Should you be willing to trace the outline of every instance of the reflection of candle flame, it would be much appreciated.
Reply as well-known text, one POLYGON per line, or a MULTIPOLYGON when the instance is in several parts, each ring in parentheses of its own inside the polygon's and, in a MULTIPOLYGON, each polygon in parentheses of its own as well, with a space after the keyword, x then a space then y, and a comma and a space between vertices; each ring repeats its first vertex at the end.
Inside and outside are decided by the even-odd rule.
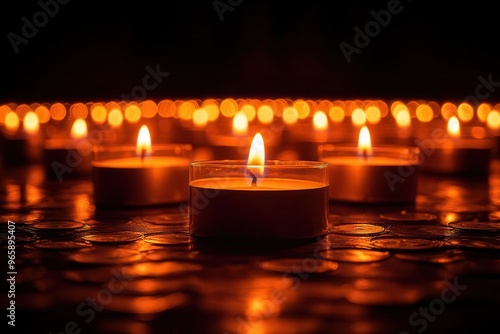
POLYGON ((247 174, 251 174, 252 180, 252 187, 254 187, 257 182, 257 177, 262 177, 264 173, 265 153, 264 141, 262 136, 259 132, 253 138, 248 158, 247 166, 248 166, 247 170, 247 174))
POLYGON ((448 134, 453 137, 460 137, 460 126, 458 118, 456 116, 452 116, 449 120, 447 124, 448 134))
POLYGON ((24 130, 27 134, 34 135, 38 133, 40 125, 39 124, 38 117, 36 113, 32 111, 31 111, 27 113, 26 114, 23 121, 23 126, 24 130))
POLYGON ((326 115, 323 111, 317 111, 313 116, 313 121, 314 129, 320 131, 327 130, 328 128, 328 119, 326 115))
POLYGON ((248 120, 246 115, 244 112, 240 111, 233 117, 233 134, 238 135, 246 135, 248 131, 248 120))
POLYGON ((75 120, 72 126, 71 131, 71 137, 74 139, 82 139, 86 137, 87 135, 87 125, 84 119, 80 118, 75 120))
POLYGON ((140 130, 138 136, 136 149, 136 153, 143 158, 147 155, 150 155, 152 152, 151 136, 148 127, 145 125, 143 125, 140 130))
POLYGON ((358 143, 358 153, 361 154, 366 157, 367 156, 372 154, 372 147, 370 133, 367 127, 363 126, 360 131, 358 143))

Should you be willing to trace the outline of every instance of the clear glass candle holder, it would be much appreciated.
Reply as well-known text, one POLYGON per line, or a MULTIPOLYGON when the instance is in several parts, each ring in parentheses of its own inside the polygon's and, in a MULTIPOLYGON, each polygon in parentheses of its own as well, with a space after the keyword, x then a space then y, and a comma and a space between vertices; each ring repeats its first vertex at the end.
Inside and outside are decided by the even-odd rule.
POLYGON ((189 165, 192 155, 192 147, 188 144, 165 144, 153 146, 150 154, 144 154, 136 152, 136 147, 128 146, 103 146, 95 147, 93 151, 92 170, 92 180, 94 188, 94 198, 96 206, 144 206, 187 202, 189 195, 188 181, 189 177, 189 165))
POLYGON ((266 161, 265 165, 248 165, 243 160, 213 160, 211 161, 195 161, 190 164, 189 182, 190 194, 189 204, 190 232, 197 237, 208 237, 254 239, 293 240, 309 238, 326 234, 328 210, 328 176, 326 163, 306 161, 280 161, 274 160, 266 161))

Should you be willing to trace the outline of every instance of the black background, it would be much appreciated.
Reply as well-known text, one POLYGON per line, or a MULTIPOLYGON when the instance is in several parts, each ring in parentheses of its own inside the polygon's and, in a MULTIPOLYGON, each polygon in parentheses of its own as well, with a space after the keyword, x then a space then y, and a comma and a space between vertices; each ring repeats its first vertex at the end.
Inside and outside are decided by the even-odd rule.
MULTIPOLYGON (((478 1, 452 2, 401 0, 402 12, 392 16, 389 25, 381 30, 360 53, 352 55, 352 62, 348 64, 339 46, 342 41, 353 45, 356 25, 362 30, 373 18, 369 12, 387 8, 388 1, 351 2, 347 1, 269 1, 243 0, 220 20, 212 0, 200 1, 189 0, 116 2, 71 0, 68 4, 59 5, 58 13, 15 53, 7 36, 11 32, 21 36, 24 16, 32 23, 34 14, 42 9, 37 1, 5 2, 1 11, 1 31, 0 102, 84 102, 116 100, 142 83, 148 65, 171 74, 155 89, 147 92, 146 98, 156 99, 209 98, 237 98, 386 99, 462 100, 475 93, 479 75, 500 82, 499 48, 500 16, 491 3, 478 1)), ((499 87, 488 97, 495 101, 500 96, 499 87)))

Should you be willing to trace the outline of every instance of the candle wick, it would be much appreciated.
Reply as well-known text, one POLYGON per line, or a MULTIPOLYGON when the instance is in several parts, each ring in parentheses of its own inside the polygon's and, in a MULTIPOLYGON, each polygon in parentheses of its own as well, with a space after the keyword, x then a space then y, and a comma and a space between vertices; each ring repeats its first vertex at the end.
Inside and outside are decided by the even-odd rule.
POLYGON ((256 188, 257 182, 257 177, 248 169, 246 169, 246 174, 250 176, 252 179, 252 183, 251 185, 252 189, 256 188))
POLYGON ((363 149, 363 156, 365 160, 368 158, 368 153, 367 149, 363 149))
POLYGON ((141 151, 141 160, 143 164, 144 162, 144 161, 146 154, 146 150, 144 147, 141 151))

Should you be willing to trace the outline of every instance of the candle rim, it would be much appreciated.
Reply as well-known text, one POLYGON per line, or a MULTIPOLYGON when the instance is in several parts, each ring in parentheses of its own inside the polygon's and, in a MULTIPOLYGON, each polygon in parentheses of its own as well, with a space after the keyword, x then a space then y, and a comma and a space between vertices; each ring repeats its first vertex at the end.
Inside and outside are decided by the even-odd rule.
POLYGON ((328 166, 328 163, 320 161, 296 160, 279 160, 273 159, 265 161, 264 165, 248 165, 246 160, 238 160, 227 159, 223 160, 199 160, 190 162, 190 166, 195 167, 213 167, 234 168, 251 167, 255 166, 269 168, 273 169, 276 168, 324 168, 328 166))

